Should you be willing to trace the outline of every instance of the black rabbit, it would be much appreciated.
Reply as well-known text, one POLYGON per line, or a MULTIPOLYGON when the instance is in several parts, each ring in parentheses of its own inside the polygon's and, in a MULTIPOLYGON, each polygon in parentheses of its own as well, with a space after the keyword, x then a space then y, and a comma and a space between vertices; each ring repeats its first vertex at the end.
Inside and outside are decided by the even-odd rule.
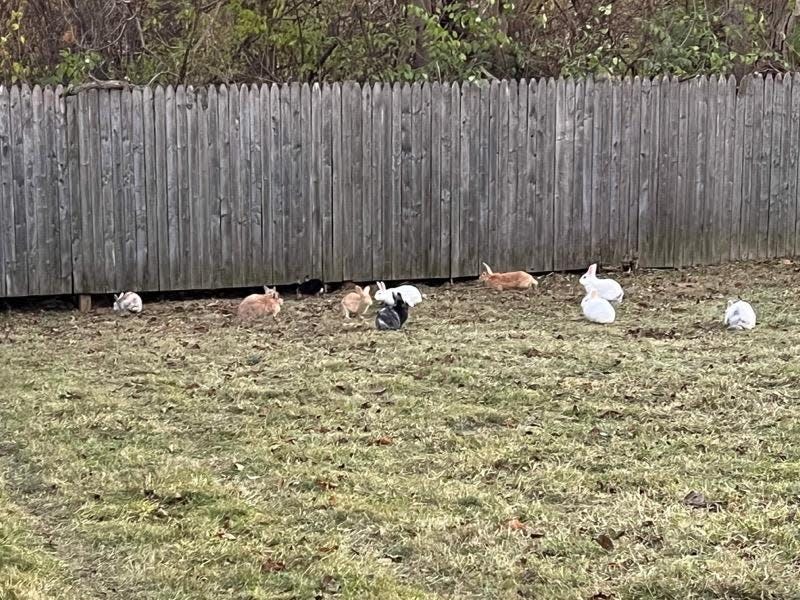
POLYGON ((310 279, 306 278, 303 282, 299 284, 296 293, 298 298, 302 295, 307 295, 309 296, 321 294, 325 293, 325 287, 324 282, 319 279, 310 279))
POLYGON ((395 302, 394 306, 384 306, 377 314, 375 323, 378 330, 399 330, 407 320, 408 316, 408 306, 405 302, 400 294, 394 292, 393 297, 395 302))

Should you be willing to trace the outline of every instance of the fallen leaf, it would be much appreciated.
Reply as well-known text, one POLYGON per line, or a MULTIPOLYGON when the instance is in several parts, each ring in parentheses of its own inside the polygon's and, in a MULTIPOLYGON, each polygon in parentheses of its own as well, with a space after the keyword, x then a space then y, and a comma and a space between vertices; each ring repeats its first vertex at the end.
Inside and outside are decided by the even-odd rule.
POLYGON ((377 395, 381 395, 385 393, 387 389, 388 388, 382 387, 381 387, 371 390, 370 389, 370 393, 377 395))
POLYGON ((340 585, 336 578, 330 575, 326 575, 322 577, 321 584, 321 589, 323 592, 334 593, 339 593, 340 585))
POLYGON ((373 441, 374 446, 375 445, 384 446, 388 446, 393 444, 393 441, 391 437, 385 436, 381 436, 373 441))
POLYGON ((216 536, 221 539, 228 540, 233 540, 237 539, 235 535, 225 530, 221 529, 216 532, 216 536))
POLYGON ((608 551, 614 550, 614 544, 611 538, 606 534, 599 534, 594 540, 603 548, 608 551))
POLYGON ((261 567, 261 571, 267 573, 279 572, 284 571, 286 567, 285 563, 281 561, 277 561, 270 558, 267 558, 262 562, 261 567))
POLYGON ((245 467, 240 463, 234 463, 234 468, 238 471, 243 471, 245 467))
POLYGON ((509 529, 513 531, 523 531, 526 529, 526 525, 517 518, 512 518, 506 524, 509 529))
POLYGON ((399 555, 387 554, 383 557, 387 559, 388 559, 393 563, 397 563, 402 562, 403 558, 403 556, 399 555))
POLYGON ((703 493, 695 491, 690 491, 683 500, 683 504, 692 508, 699 508, 697 509, 705 508, 715 512, 721 510, 722 506, 721 503, 708 501, 703 493))

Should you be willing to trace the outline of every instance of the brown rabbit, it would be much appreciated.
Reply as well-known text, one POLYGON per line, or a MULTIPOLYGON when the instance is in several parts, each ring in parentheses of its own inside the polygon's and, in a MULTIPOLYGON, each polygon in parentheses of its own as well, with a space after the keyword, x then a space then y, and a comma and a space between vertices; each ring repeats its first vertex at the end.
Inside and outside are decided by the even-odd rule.
POLYGON ((537 280, 529 274, 523 271, 518 271, 503 273, 493 273, 491 269, 486 263, 482 263, 485 269, 479 276, 479 280, 485 282, 487 286, 498 291, 513 289, 526 290, 538 285, 537 280))
POLYGON ((355 285, 355 291, 349 293, 342 299, 341 304, 345 318, 349 318, 352 316, 359 315, 363 316, 372 303, 372 299, 370 295, 370 285, 362 289, 359 285, 355 285))
POLYGON ((271 315, 276 319, 284 300, 278 296, 277 290, 265 287, 265 294, 253 294, 248 296, 242 301, 238 307, 237 312, 240 319, 245 320, 271 315))

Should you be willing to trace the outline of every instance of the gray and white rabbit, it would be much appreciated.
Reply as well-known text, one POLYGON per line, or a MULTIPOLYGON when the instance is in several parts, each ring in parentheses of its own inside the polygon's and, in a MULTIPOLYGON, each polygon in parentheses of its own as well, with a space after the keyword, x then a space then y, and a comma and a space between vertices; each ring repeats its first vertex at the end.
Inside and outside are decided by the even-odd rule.
POLYGON ((385 305, 377 314, 375 323, 378 330, 399 330, 407 320, 408 316, 408 305, 400 294, 396 293, 392 295, 393 305, 385 305))
POLYGON ((756 315, 754 309, 748 302, 741 300, 729 300, 724 319, 724 323, 729 329, 738 330, 749 330, 754 328, 756 324, 756 315))
POLYGON ((127 291, 113 296, 114 300, 113 311, 122 314, 126 314, 133 313, 137 314, 141 312, 143 307, 143 303, 141 297, 133 291, 127 291))

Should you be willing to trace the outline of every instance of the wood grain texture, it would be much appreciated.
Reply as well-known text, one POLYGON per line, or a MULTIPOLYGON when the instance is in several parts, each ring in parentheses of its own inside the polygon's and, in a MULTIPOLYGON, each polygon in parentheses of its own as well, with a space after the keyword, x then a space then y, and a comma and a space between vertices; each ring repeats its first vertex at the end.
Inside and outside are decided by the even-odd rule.
POLYGON ((40 170, 41 158, 35 157, 39 150, 39 140, 35 139, 39 129, 35 119, 40 119, 41 111, 41 90, 38 85, 31 89, 28 85, 23 85, 21 90, 22 124, 21 130, 23 155, 22 160, 22 169, 23 180, 20 186, 22 190, 22 199, 21 214, 24 218, 28 276, 28 284, 27 295, 34 295, 38 293, 42 276, 39 258, 41 251, 39 243, 40 232, 37 226, 37 209, 36 205, 37 187, 41 182, 40 170))
POLYGON ((391 235, 391 271, 384 275, 386 279, 398 279, 403 268, 402 251, 402 176, 403 154, 402 121, 403 115, 402 89, 399 83, 392 85, 391 111, 391 216, 388 222, 391 235))
POLYGON ((342 232, 346 218, 345 211, 346 201, 344 195, 344 186, 343 177, 345 170, 343 151, 342 111, 343 91, 339 84, 333 84, 331 109, 332 119, 331 129, 333 166, 332 171, 332 190, 333 194, 332 211, 333 217, 332 240, 332 252, 335 257, 331 281, 343 281, 345 277, 345 256, 346 248, 343 241, 345 237, 342 232))
POLYGON ((769 254, 768 247, 769 216, 771 181, 773 127, 774 107, 774 97, 775 83, 772 74, 765 76, 763 92, 763 111, 760 132, 760 151, 758 157, 758 200, 756 205, 757 237, 755 257, 760 259, 767 258, 769 254))
POLYGON ((605 263, 619 265, 624 258, 626 251, 626 243, 627 233, 623 227, 626 227, 627 217, 627 208, 622 203, 620 173, 622 125, 622 96, 623 88, 620 82, 614 82, 610 87, 609 109, 610 113, 610 158, 608 175, 609 179, 608 201, 609 205, 609 233, 603 257, 605 263))
POLYGON ((677 117, 677 162, 674 174, 674 211, 673 226, 671 231, 672 243, 670 262, 677 267, 685 266, 684 257, 685 246, 688 242, 686 234, 686 226, 687 200, 689 185, 689 165, 688 150, 693 141, 689 136, 689 112, 690 108, 689 97, 690 84, 686 82, 676 82, 678 92, 676 113, 677 117))
POLYGON ((195 286, 208 289, 213 287, 213 273, 215 262, 211 249, 211 235, 210 228, 217 216, 212 212, 215 196, 211 190, 212 164, 209 155, 210 140, 209 135, 211 109, 216 118, 216 104, 212 109, 209 100, 209 91, 214 90, 213 86, 209 88, 199 88, 195 90, 195 107, 194 120, 196 125, 193 149, 193 161, 197 174, 193 182, 192 195, 194 249, 195 286))
POLYGON ((573 242, 571 204, 572 193, 571 189, 574 133, 574 82, 559 78, 556 84, 555 122, 556 132, 554 149, 555 169, 554 208, 555 212, 554 227, 554 270, 565 270, 570 268, 573 242), (559 242, 555 243, 556 238, 559 242))
POLYGON ((752 217, 756 211, 755 207, 757 194, 757 168, 756 159, 760 142, 760 126, 763 98, 763 79, 759 76, 753 76, 747 80, 745 93, 744 142, 744 156, 742 174, 742 201, 739 240, 741 259, 749 259, 755 256, 755 252, 757 236, 757 220, 752 217))
POLYGON ((12 266, 15 260, 14 235, 13 175, 12 166, 12 153, 10 99, 9 89, 0 84, 0 297, 7 297, 11 295, 8 287, 13 287, 11 280, 13 271, 12 266))
POLYGON ((764 257, 772 258, 784 255, 784 240, 783 229, 785 221, 786 206, 785 195, 788 179, 785 175, 783 161, 783 142, 790 132, 785 115, 785 87, 791 88, 791 78, 787 78, 785 82, 782 74, 777 74, 774 80, 772 128, 772 133, 770 149, 771 155, 770 163, 767 228, 767 243, 764 257))
POLYGON ((392 271, 392 104, 392 86, 388 84, 376 84, 373 93, 373 151, 378 160, 374 166, 376 194, 374 198, 373 231, 375 239, 375 250, 373 254, 373 278, 377 279, 388 276, 392 271))
MULTIPOLYGON (((436 253, 433 242, 433 229, 438 235, 438 202, 434 210, 434 201, 431 190, 432 146, 432 108, 431 87, 429 83, 424 82, 421 89, 421 104, 418 117, 419 125, 419 140, 420 146, 417 154, 418 170, 420 181, 419 187, 420 193, 419 200, 422 206, 421 231, 421 249, 422 255, 418 264, 417 278, 423 278, 428 277, 437 272, 436 253)), ((438 248, 438 239, 436 246, 438 248)))
POLYGON ((342 278, 347 281, 353 280, 354 244, 354 213, 352 171, 353 153, 353 121, 355 117, 352 112, 355 83, 348 82, 341 85, 341 105, 340 150, 337 154, 341 159, 338 165, 339 199, 336 210, 339 215, 337 231, 337 250, 340 254, 342 266, 342 278))
POLYGON ((154 91, 150 88, 143 88, 142 93, 142 125, 144 164, 144 188, 146 211, 147 245, 147 264, 145 286, 147 290, 159 290, 159 258, 160 254, 159 225, 159 198, 157 178, 157 152, 155 148, 156 137, 155 104, 154 91))
POLYGON ((788 175, 790 179, 789 208, 787 223, 788 234, 787 251, 796 256, 800 251, 800 202, 797 197, 800 192, 800 149, 794 141, 800 139, 800 74, 794 74, 791 98, 791 138, 793 142, 790 146, 790 171, 788 175))
MULTIPOLYGON (((429 209, 429 225, 427 229, 430 247, 428 270, 430 276, 440 278, 449 276, 449 266, 444 256, 444 247, 442 241, 442 234, 445 229, 443 225, 442 196, 442 143, 443 125, 446 117, 443 108, 443 102, 445 98, 442 85, 436 81, 429 88, 428 110, 430 117, 430 130, 428 159, 426 167, 426 172, 429 179, 428 187, 429 191, 428 205, 429 209)), ((449 225, 445 228, 449 231, 449 225)))
POLYGON ((115 269, 110 275, 112 290, 135 289, 135 220, 133 200, 130 185, 126 185, 127 171, 130 153, 129 140, 122 140, 127 136, 124 132, 122 121, 122 90, 109 90, 107 94, 109 110, 108 134, 110 146, 109 165, 108 173, 113 220, 111 233, 115 262, 115 269), (123 157, 125 141, 129 142, 127 152, 123 157))
MULTIPOLYGON (((730 221, 729 237, 730 241, 730 260, 737 260, 741 258, 740 230, 742 206, 742 192, 745 116, 746 96, 743 88, 738 90, 734 79, 732 95, 735 106, 733 118, 735 119, 735 132, 733 140, 733 161, 731 167, 733 171, 733 184, 731 192, 730 221)), ((743 79, 742 86, 747 85, 743 79)))
POLYGON ((323 278, 323 237, 322 232, 321 181, 322 118, 320 113, 322 106, 322 94, 320 85, 316 83, 310 88, 309 104, 307 117, 309 121, 308 142, 311 146, 309 153, 308 189, 309 201, 311 205, 308 214, 310 219, 309 230, 311 238, 310 253, 311 276, 317 278, 323 278))
POLYGON ((269 138, 270 151, 269 156, 269 169, 270 173, 269 190, 271 222, 269 226, 271 231, 271 242, 272 284, 286 279, 286 271, 284 259, 284 222, 286 214, 283 207, 284 199, 284 190, 283 186, 284 176, 281 157, 282 149, 281 88, 276 84, 271 84, 269 98, 269 121, 270 125, 269 138))
POLYGON ((337 266, 337 255, 334 242, 333 169, 335 158, 333 152, 333 89, 331 85, 323 84, 321 94, 322 100, 321 115, 320 178, 320 201, 323 265, 323 280, 328 281, 336 281, 338 271, 337 266))
POLYGON ((262 285, 266 285, 274 281, 272 261, 273 223, 271 196, 271 154, 273 149, 271 139, 270 88, 267 84, 262 84, 258 91, 258 106, 260 126, 261 173, 260 191, 261 195, 260 199, 261 227, 260 235, 261 239, 260 244, 261 254, 257 258, 259 265, 256 271, 262 285))
POLYGON ((455 266, 456 248, 459 225, 461 195, 460 176, 461 135, 462 107, 462 92, 460 84, 452 83, 450 91, 450 108, 449 117, 450 137, 449 141, 450 145, 450 235, 449 239, 450 257, 450 278, 456 277, 458 272, 455 266))
POLYGON ((530 259, 533 242, 531 221, 532 196, 527 185, 527 174, 526 170, 528 159, 526 155, 528 135, 528 82, 523 78, 516 87, 515 117, 516 125, 511 130, 515 133, 514 148, 514 168, 511 175, 514 192, 515 207, 513 224, 514 228, 514 235, 511 241, 512 262, 518 270, 529 270, 530 259))
POLYGON ((400 161, 401 198, 400 221, 394 224, 400 231, 400 239, 399 258, 400 272, 395 274, 396 278, 406 279, 412 277, 414 265, 415 245, 417 240, 416 229, 417 222, 414 218, 417 205, 413 196, 414 192, 413 149, 412 130, 413 116, 412 111, 413 87, 405 84, 400 91, 400 161))

